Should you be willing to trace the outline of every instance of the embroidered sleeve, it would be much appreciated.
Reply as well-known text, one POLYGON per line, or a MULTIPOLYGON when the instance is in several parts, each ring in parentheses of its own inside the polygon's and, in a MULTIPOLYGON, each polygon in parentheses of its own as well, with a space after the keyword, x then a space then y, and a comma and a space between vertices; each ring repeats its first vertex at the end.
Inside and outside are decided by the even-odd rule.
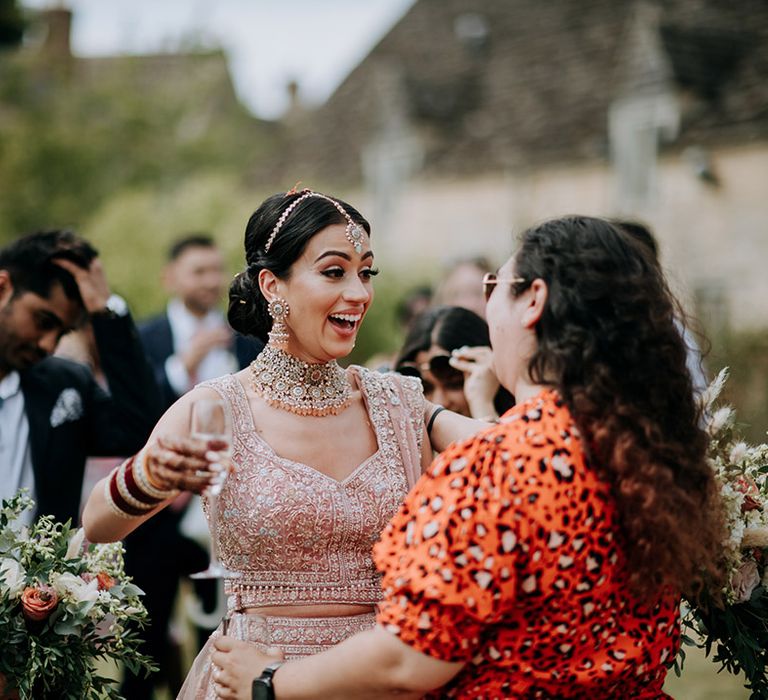
POLYGON ((408 417, 415 434, 419 453, 421 452, 424 432, 424 422, 425 400, 421 381, 415 377, 397 376, 400 383, 405 400, 408 417))
POLYGON ((485 432, 469 442, 453 446, 436 459, 385 531, 375 549, 375 562, 384 575, 385 600, 379 607, 378 621, 408 645, 422 652, 446 661, 469 661, 476 652, 484 626, 499 619, 501 603, 515 598, 517 543, 518 537, 513 522, 502 517, 499 487, 494 481, 494 465, 498 457, 493 443, 485 432))

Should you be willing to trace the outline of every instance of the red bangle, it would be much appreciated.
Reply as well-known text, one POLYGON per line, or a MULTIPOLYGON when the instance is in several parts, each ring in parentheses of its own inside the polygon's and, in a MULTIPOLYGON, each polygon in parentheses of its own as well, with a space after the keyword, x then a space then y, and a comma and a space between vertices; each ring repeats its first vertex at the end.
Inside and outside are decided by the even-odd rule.
POLYGON ((136 482, 133 472, 134 456, 125 466, 124 475, 125 486, 132 497, 139 501, 148 505, 155 506, 163 500, 156 498, 144 492, 136 482))
POLYGON ((136 516, 144 516, 148 511, 135 508, 128 503, 127 502, 120 493, 117 484, 117 478, 118 470, 114 470, 109 482, 109 492, 115 506, 120 510, 129 515, 136 516))

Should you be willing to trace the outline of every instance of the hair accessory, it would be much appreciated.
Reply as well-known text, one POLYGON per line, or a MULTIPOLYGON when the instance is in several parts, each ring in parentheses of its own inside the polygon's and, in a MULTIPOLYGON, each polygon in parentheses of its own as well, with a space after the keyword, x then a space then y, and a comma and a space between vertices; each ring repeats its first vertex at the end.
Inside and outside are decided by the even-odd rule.
POLYGON ((294 184, 292 188, 285 193, 285 197, 292 196, 298 193, 297 187, 301 184, 300 180, 294 184))
POLYGON ((278 297, 270 301, 268 307, 268 311, 273 321, 272 329, 269 331, 268 340, 269 344, 275 347, 284 349, 287 347, 289 336, 285 321, 288 317, 290 312, 290 308, 286 300, 278 297))
POLYGON ((308 189, 295 193, 301 195, 289 205, 283 212, 272 230, 264 248, 266 254, 268 253, 277 235, 290 215, 301 202, 309 198, 314 197, 320 198, 325 200, 332 204, 342 215, 347 220, 346 231, 346 237, 355 250, 358 254, 362 252, 362 247, 365 235, 365 231, 359 224, 355 223, 351 217, 347 212, 337 201, 326 195, 312 191, 308 189))
POLYGON ((346 373, 335 361, 317 364, 306 363, 269 343, 259 354, 250 367, 252 385, 255 392, 269 405, 299 415, 325 416, 339 413, 351 403, 351 389, 346 373))

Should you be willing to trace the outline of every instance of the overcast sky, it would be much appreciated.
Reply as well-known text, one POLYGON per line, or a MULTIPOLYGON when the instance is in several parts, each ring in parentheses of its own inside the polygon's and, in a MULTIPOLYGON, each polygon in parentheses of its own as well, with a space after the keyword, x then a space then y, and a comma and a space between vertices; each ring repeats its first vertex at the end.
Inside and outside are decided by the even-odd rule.
POLYGON ((412 4, 415 0, 22 0, 23 5, 34 8, 64 5, 74 9, 72 44, 75 54, 86 56, 165 51, 197 45, 223 47, 227 53, 236 89, 242 100, 259 116, 270 119, 279 116, 287 105, 285 84, 291 79, 299 80, 303 100, 313 103, 323 101, 412 4))

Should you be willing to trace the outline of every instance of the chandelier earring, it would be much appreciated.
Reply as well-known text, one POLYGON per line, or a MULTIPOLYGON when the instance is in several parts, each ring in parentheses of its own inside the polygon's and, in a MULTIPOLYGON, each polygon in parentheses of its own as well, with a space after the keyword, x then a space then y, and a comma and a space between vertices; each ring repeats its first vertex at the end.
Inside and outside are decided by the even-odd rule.
POLYGON ((289 315, 290 309, 286 300, 278 297, 271 300, 268 305, 268 312, 273 320, 273 324, 268 336, 268 340, 269 344, 277 348, 286 349, 289 339, 287 326, 285 322, 289 315))

